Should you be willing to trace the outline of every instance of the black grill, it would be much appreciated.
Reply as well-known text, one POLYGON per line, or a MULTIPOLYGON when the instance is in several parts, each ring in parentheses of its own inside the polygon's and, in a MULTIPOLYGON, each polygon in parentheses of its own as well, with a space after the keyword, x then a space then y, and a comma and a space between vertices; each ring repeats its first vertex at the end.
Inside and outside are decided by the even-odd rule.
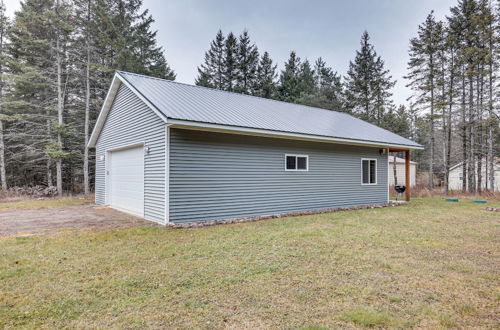
POLYGON ((397 195, 396 199, 402 195, 405 191, 406 190, 406 186, 404 185, 395 185, 394 189, 396 190, 397 194, 397 195))

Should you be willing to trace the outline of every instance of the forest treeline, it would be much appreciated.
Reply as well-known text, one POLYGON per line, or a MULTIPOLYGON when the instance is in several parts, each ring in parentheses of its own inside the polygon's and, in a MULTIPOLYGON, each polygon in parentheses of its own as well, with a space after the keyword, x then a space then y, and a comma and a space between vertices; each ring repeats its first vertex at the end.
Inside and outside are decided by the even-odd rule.
POLYGON ((439 22, 432 11, 418 28, 418 34, 410 40, 408 71, 405 82, 413 92, 406 105, 394 105, 391 90, 395 83, 381 58, 376 52, 366 31, 362 35, 359 49, 350 63, 346 76, 342 77, 320 57, 312 65, 307 59, 301 60, 293 50, 280 73, 266 50, 260 55, 257 45, 251 42, 246 31, 237 37, 231 32, 225 37, 220 30, 205 54, 204 63, 199 66, 196 84, 214 88, 346 112, 403 136, 413 139, 426 147, 424 151, 415 153, 414 158, 419 164, 419 170, 428 172, 428 188, 441 184, 447 193, 450 168, 460 163, 463 171, 462 182, 463 190, 474 192, 489 189, 495 185, 494 167, 500 162, 499 95, 499 3, 486 0, 460 0, 450 11, 445 20, 439 22))
MULTIPOLYGON (((429 172, 429 187, 434 187, 433 177, 447 183, 450 167, 462 161, 464 169, 463 187, 473 191, 493 185, 492 169, 500 150, 498 103, 499 11, 498 3, 482 0, 459 0, 444 21, 438 21, 431 12, 409 44, 408 74, 405 81, 414 92, 405 104, 394 104, 391 91, 396 82, 371 43, 368 31, 362 34, 359 49, 355 50, 347 72, 343 77, 319 56, 311 61, 292 50, 286 62, 280 65, 273 60, 269 52, 260 50, 246 30, 239 34, 218 32, 206 51, 203 62, 198 67, 197 85, 346 112, 423 144, 426 150, 414 154, 420 170, 429 172)), ((142 6, 142 0, 25 0, 12 18, 6 16, 4 3, 0 0, 0 181, 2 190, 14 186, 55 185, 58 191, 89 192, 93 189, 94 154, 85 147, 115 70, 122 70, 175 80, 175 72, 167 63, 164 49, 156 43, 156 31, 152 30, 153 18, 142 6)))
POLYGON ((3 0, 0 9, 0 177, 2 190, 8 186, 55 185, 59 192, 80 190, 90 192, 94 170, 94 155, 85 147, 115 70, 124 70, 174 80, 175 74, 168 65, 162 48, 157 45, 156 32, 151 29, 153 18, 148 12, 141 9, 142 0, 25 0, 11 21, 6 15, 3 0))

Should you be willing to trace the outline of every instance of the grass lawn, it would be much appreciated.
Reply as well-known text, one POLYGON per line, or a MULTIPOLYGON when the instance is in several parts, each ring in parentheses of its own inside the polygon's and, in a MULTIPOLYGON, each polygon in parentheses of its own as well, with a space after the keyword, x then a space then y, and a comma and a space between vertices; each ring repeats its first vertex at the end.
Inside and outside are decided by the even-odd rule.
POLYGON ((43 209, 51 207, 62 206, 74 206, 88 204, 94 201, 94 196, 90 195, 87 195, 76 198, 72 197, 50 198, 39 199, 31 198, 21 198, 18 200, 8 201, 4 202, 0 202, 0 211, 24 209, 43 209))
MULTIPOLYGON (((459 327, 498 328, 500 311, 500 213, 484 211, 485 206, 467 202, 449 203, 436 199, 415 200, 405 206, 276 219, 250 223, 177 230, 173 229, 132 227, 115 230, 74 232, 67 230, 48 235, 0 238, 0 327, 87 327, 142 328, 146 327, 179 328, 293 328, 316 329, 346 327, 459 327)), ((500 202, 489 202, 490 206, 500 206, 500 202)))

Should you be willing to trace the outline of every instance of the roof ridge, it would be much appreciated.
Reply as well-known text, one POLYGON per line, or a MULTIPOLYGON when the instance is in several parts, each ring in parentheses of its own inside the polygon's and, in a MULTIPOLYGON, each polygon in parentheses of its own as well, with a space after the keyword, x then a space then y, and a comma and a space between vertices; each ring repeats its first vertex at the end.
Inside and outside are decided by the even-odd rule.
POLYGON ((287 104, 288 105, 294 105, 300 107, 306 107, 312 109, 318 110, 329 111, 344 115, 350 116, 358 119, 360 119, 348 113, 342 111, 334 110, 296 103, 293 103, 274 99, 266 98, 259 96, 240 93, 230 91, 222 90, 210 87, 189 84, 161 78, 149 76, 147 75, 134 73, 125 71, 117 70, 116 72, 121 74, 132 75, 157 80, 163 81, 167 82, 191 87, 195 88, 206 89, 212 91, 231 94, 232 95, 245 96, 250 98, 254 98, 263 100, 270 101, 287 104))

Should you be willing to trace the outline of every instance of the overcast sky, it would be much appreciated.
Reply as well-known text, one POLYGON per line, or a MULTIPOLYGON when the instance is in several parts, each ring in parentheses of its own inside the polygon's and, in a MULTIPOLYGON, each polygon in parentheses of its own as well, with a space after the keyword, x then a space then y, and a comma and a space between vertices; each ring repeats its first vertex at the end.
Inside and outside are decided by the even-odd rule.
MULTIPOLYGON (((448 15, 450 7, 456 4, 456 0, 312 0, 305 1, 267 0, 239 1, 235 0, 143 0, 145 9, 149 9, 155 20, 154 28, 158 30, 158 43, 165 49, 168 62, 177 74, 177 81, 193 84, 197 73, 197 67, 203 60, 204 54, 219 28, 226 34, 231 31, 238 35, 246 28, 261 51, 267 50, 281 69, 291 50, 295 50, 302 59, 307 58, 312 62, 320 56, 335 70, 344 75, 359 46, 360 37, 364 29, 368 31, 377 52, 383 59, 397 83, 393 91, 396 104, 404 103, 410 92, 405 86, 407 82, 402 78, 406 73, 409 39, 415 36, 418 28, 430 11, 434 10, 437 18, 441 19, 448 15)), ((19 0, 5 0, 8 14, 19 8, 19 0)))

